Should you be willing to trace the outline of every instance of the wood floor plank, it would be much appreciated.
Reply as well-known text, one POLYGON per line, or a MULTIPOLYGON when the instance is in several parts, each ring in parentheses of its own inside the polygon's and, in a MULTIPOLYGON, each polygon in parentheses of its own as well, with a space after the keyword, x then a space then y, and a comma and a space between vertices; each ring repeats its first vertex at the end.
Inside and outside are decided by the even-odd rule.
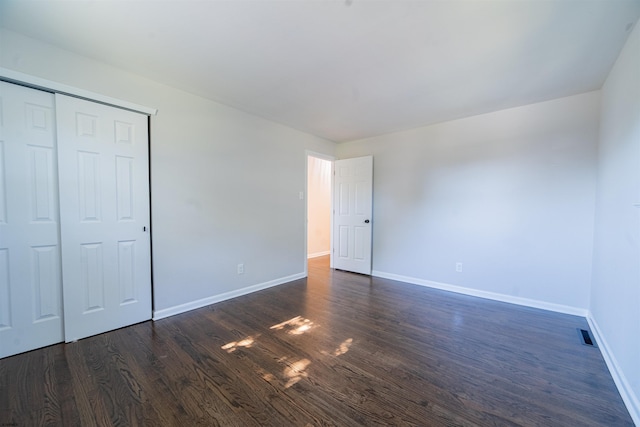
POLYGON ((155 322, 146 322, 69 344, 60 344, 0 360, 0 424, 23 426, 55 425, 70 426, 375 426, 629 426, 633 424, 598 349, 580 344, 576 328, 588 329, 586 319, 329 269, 327 256, 309 261, 309 277, 155 322))

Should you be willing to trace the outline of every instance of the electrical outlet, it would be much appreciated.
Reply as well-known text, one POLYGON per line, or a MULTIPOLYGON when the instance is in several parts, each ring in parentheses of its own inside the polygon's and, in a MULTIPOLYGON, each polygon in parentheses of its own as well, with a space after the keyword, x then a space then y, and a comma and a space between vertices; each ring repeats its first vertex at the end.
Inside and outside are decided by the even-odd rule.
POLYGON ((244 264, 241 263, 237 265, 237 274, 244 274, 244 264))
POLYGON ((463 264, 461 262, 457 262, 456 265, 456 272, 461 273, 463 270, 463 264))

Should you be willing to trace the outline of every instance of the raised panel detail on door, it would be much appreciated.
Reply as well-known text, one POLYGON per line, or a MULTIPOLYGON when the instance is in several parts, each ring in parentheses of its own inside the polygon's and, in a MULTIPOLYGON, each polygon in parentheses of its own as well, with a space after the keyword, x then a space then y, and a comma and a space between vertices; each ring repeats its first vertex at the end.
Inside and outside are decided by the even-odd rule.
POLYGON ((77 191, 79 195, 78 205, 80 221, 100 221, 101 215, 101 210, 100 205, 101 201, 100 168, 100 157, 98 153, 78 151, 77 156, 78 160, 77 169, 77 191))
POLYGON ((359 181, 355 183, 355 187, 354 214, 363 216, 370 215, 371 207, 371 197, 370 193, 371 189, 371 183, 359 181))
POLYGON ((338 229, 338 252, 337 256, 341 258, 348 258, 349 254, 349 226, 340 226, 338 229))
POLYGON ((33 131, 43 132, 45 134, 49 134, 52 132, 53 120, 51 112, 51 108, 40 106, 42 105, 25 104, 26 118, 26 127, 33 131))
POLYGON ((0 249, 0 331, 12 327, 12 318, 11 313, 12 309, 11 304, 11 294, 9 274, 9 253, 8 249, 0 249))
POLYGON ((84 297, 84 302, 83 313, 89 313, 98 310, 104 309, 104 288, 103 259, 102 244, 99 243, 81 244, 81 258, 79 266, 81 270, 81 282, 80 286, 84 297))
POLYGON ((135 272, 135 241, 122 241, 118 243, 118 275, 120 294, 120 304, 126 304, 136 302, 137 298, 136 296, 139 290, 136 289, 135 272))
POLYGON ((34 320, 39 321, 50 318, 61 316, 61 300, 59 291, 61 286, 59 269, 60 259, 57 246, 32 247, 32 272, 31 276, 34 295, 34 320))
POLYGON ((61 201, 61 223, 64 299, 65 341, 71 341, 143 321, 151 318, 150 242, 148 231, 149 219, 148 138, 146 115, 136 113, 61 95, 56 95, 58 154, 61 188, 74 187, 61 201))
POLYGON ((63 341, 63 328, 61 312, 62 290, 61 291, 57 165, 54 154, 56 149, 54 98, 52 94, 0 81, 1 116, 0 137, 0 358, 63 341))
POLYGON ((371 232, 373 161, 372 156, 368 156, 352 159, 335 161, 334 200, 334 248, 333 267, 340 269, 365 274, 371 274, 371 232))
MULTIPOLYGON (((6 186, 6 178, 5 155, 5 142, 2 140, 0 140, 0 224, 6 223, 7 219, 7 209, 6 186)), ((0 109, 0 114, 2 111, 0 109)))
POLYGON ((55 202, 58 196, 58 189, 56 185, 56 181, 53 154, 53 149, 48 147, 28 146, 28 166, 27 168, 29 176, 29 195, 31 204, 30 208, 31 218, 32 221, 56 221, 57 215, 57 205, 55 202))
POLYGON ((115 123, 115 142, 117 143, 132 144, 134 135, 134 125, 130 123, 126 123, 117 121, 115 123))
POLYGON ((367 246, 367 235, 369 232, 369 227, 357 226, 354 229, 354 252, 353 256, 354 260, 362 261, 365 260, 367 251, 371 249, 367 246))
POLYGON ((349 215, 349 210, 350 206, 349 199, 350 194, 349 187, 349 183, 339 183, 338 186, 338 197, 337 210, 340 215, 349 215))
POLYGON ((119 221, 134 219, 134 169, 134 159, 129 157, 117 156, 116 159, 116 180, 117 202, 117 217, 119 221))
POLYGON ((76 135, 79 137, 86 137, 93 138, 97 136, 97 117, 86 114, 80 113, 76 113, 76 135))

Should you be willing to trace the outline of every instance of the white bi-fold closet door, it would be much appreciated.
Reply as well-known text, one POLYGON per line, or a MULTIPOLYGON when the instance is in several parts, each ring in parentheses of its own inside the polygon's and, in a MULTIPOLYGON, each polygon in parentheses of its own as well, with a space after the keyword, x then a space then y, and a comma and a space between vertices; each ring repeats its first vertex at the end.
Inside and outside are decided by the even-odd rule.
POLYGON ((68 342, 149 319, 151 315, 148 152, 148 127, 145 115, 71 97, 0 82, 0 358, 63 341, 68 342))

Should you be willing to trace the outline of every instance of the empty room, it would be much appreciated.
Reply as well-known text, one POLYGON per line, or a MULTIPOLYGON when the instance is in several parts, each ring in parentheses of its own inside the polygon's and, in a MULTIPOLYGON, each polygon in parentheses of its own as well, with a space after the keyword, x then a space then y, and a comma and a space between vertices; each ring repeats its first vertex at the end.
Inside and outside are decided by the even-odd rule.
POLYGON ((640 0, 261 0, 100 0, 0 0, 0 426, 127 426, 640 426, 640 192, 640 0))

